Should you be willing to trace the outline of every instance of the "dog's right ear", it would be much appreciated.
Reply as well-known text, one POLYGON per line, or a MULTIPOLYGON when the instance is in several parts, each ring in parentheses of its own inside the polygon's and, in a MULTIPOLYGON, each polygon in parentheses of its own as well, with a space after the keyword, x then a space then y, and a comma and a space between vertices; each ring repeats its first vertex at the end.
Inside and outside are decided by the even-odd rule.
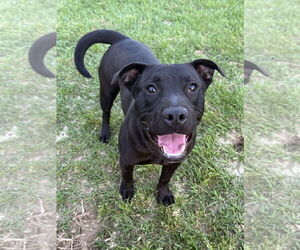
POLYGON ((111 82, 112 86, 114 84, 122 84, 130 90, 134 84, 135 80, 136 81, 147 65, 146 64, 138 63, 132 63, 126 66, 118 72, 114 74, 113 78, 111 82))

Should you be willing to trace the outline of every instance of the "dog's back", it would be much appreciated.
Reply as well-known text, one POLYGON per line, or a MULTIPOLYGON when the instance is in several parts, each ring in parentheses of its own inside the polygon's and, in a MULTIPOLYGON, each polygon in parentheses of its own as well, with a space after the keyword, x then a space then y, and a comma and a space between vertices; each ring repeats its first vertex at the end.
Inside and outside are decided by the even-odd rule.
POLYGON ((103 70, 99 70, 104 74, 103 78, 111 78, 106 80, 111 82, 112 75, 126 65, 133 62, 137 62, 149 64, 155 64, 160 62, 155 58, 152 52, 147 46, 140 42, 133 40, 122 34, 118 32, 110 30, 97 30, 87 34, 80 39, 77 44, 75 49, 74 58, 75 64, 78 71, 84 76, 88 78, 92 78, 90 74, 85 67, 84 62, 84 57, 86 52, 93 44, 100 43, 108 44, 112 45, 105 53, 102 58, 100 68, 103 70))

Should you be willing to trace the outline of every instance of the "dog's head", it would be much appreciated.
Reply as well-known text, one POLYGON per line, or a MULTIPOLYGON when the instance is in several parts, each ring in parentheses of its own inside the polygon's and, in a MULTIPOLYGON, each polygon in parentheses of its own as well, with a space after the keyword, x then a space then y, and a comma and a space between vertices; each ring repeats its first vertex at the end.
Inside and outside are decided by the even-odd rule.
POLYGON ((133 63, 126 66, 115 75, 112 81, 113 85, 117 83, 129 89, 134 99, 134 109, 137 116, 137 122, 143 127, 145 138, 147 138, 150 151, 157 155, 158 154, 169 162, 180 162, 190 152, 194 144, 196 127, 202 117, 204 110, 204 94, 212 81, 215 70, 225 77, 223 70, 210 60, 200 59, 190 63, 166 65, 162 64, 152 65, 147 65, 139 63, 133 63))

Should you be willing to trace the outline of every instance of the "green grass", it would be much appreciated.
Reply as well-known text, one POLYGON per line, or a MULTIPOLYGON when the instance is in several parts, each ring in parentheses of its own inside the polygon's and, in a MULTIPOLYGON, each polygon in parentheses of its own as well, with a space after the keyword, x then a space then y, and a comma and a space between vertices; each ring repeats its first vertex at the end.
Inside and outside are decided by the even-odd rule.
POLYGON ((240 132, 243 113, 243 68, 243 1, 237 1, 152 1, 79 1, 61 0, 58 4, 57 86, 58 90, 57 109, 58 135, 63 132, 67 135, 58 141, 58 183, 57 202, 59 215, 58 226, 59 246, 89 244, 99 249, 113 247, 120 249, 231 249, 241 247, 243 240, 243 181, 241 177, 234 174, 232 169, 242 159, 242 155, 234 150, 232 144, 221 143, 220 138, 228 139, 233 131, 240 132), (95 45, 88 51, 85 64, 94 78, 91 80, 84 79, 76 70, 73 62, 73 54, 76 43, 85 33, 96 29, 114 29, 148 45, 163 63, 173 63, 188 62, 198 58, 208 58, 215 61, 223 68, 227 75, 225 79, 216 74, 215 81, 208 91, 206 101, 207 106, 203 121, 198 130, 197 143, 192 153, 177 171, 171 182, 171 187, 176 197, 176 204, 166 209, 155 202, 154 193, 161 166, 149 165, 136 167, 135 174, 137 193, 131 204, 122 202, 118 193, 120 174, 118 165, 117 136, 123 117, 118 99, 113 108, 111 122, 113 137, 108 145, 98 142, 98 133, 101 122, 101 114, 99 106, 99 86, 97 70, 101 56, 108 47, 104 45, 95 45))
MULTIPOLYGON (((0 80, 0 114, 1 118, 0 137, 0 249, 8 249, 22 249, 21 245, 17 247, 13 239, 18 239, 25 242, 25 237, 28 243, 32 241, 41 243, 44 239, 43 233, 47 234, 48 239, 56 237, 53 231, 55 220, 55 101, 56 88, 55 80, 42 77, 36 74, 30 67, 27 56, 30 47, 35 39, 55 29, 55 4, 51 1, 31 1, 14 0, 1 3, 0 60, 1 65, 0 80), (48 218, 42 218, 40 202, 42 202, 45 210, 43 215, 52 215, 52 219, 48 218), (53 230, 50 234, 48 229, 53 230), (33 218, 37 219, 32 223, 33 218)), ((55 68, 55 50, 51 50, 45 59, 46 65, 53 69, 55 68)))
POLYGON ((300 51, 298 29, 300 22, 298 10, 300 6, 298 1, 290 1, 288 5, 283 0, 269 1, 255 1, 245 1, 245 58, 249 59, 261 66, 265 67, 272 74, 271 78, 262 77, 257 73, 253 73, 252 84, 247 87, 245 93, 244 119, 243 130, 245 137, 245 216, 245 249, 299 249, 300 208, 299 199, 300 195, 299 168, 300 159, 299 154, 300 145, 294 139, 299 136, 300 113, 299 102, 300 97, 299 76, 299 55, 300 51))

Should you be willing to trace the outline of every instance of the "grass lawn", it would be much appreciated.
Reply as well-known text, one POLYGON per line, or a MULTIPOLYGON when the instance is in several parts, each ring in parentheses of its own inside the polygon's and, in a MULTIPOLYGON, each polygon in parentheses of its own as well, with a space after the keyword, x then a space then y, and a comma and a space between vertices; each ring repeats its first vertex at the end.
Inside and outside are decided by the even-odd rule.
POLYGON ((269 1, 249 0, 245 2, 245 57, 268 69, 272 76, 267 78, 256 73, 253 74, 252 83, 245 88, 244 122, 243 131, 245 138, 245 173, 244 177, 245 183, 245 235, 246 249, 300 249, 300 170, 300 108, 299 61, 300 49, 298 28, 300 24, 299 11, 300 5, 299 1, 293 0, 288 3, 282 0, 269 1))
MULTIPOLYGON (((0 38, 0 62, 1 66, 0 77, 0 115, 1 119, 0 134, 0 249, 43 249, 39 247, 55 242, 55 211, 56 205, 55 189, 56 185, 55 170, 55 144, 56 88, 54 79, 46 79, 33 72, 28 62, 28 51, 34 40, 45 34, 55 30, 55 3, 49 0, 43 1, 32 0, 28 1, 17 0, 2 1, 0 8, 1 12, 0 21, 1 25, 0 38)), ((46 65, 54 71, 55 67, 55 48, 48 53, 45 61, 46 65)))
POLYGON ((241 133, 243 113, 243 1, 193 1, 189 0, 159 1, 145 1, 141 0, 127 1, 83 1, 59 0, 58 4, 57 85, 57 130, 58 172, 57 203, 59 216, 58 223, 58 241, 59 247, 82 249, 87 245, 97 249, 236 249, 243 245, 243 179, 240 172, 239 163, 243 157, 242 152, 237 152, 233 146, 234 135, 241 133), (99 104, 99 87, 97 68, 101 57, 108 45, 95 45, 88 51, 85 64, 94 78, 90 80, 84 78, 76 71, 73 61, 74 47, 81 36, 94 29, 114 29, 148 45, 163 63, 174 63, 187 62, 200 58, 208 58, 219 64, 225 71, 227 78, 223 78, 216 74, 215 81, 206 93, 206 111, 198 131, 196 146, 188 158, 177 171, 171 182, 171 187, 176 197, 176 204, 167 208, 156 204, 154 193, 161 167, 156 165, 136 166, 135 174, 137 193, 131 204, 123 203, 118 193, 120 174, 118 163, 117 136, 123 117, 118 98, 112 110, 112 138, 109 144, 103 144, 98 141, 98 133, 101 122, 101 114, 99 104))

